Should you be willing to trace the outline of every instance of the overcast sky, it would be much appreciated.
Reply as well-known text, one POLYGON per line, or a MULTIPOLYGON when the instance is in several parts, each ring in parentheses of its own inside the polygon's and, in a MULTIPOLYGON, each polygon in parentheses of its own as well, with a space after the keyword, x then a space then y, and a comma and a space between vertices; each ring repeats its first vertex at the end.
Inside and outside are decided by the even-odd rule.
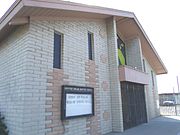
MULTIPOLYGON (((142 0, 71 0, 69 1, 83 3, 93 5, 108 7, 123 10, 134 12, 139 20, 154 46, 164 63, 168 70, 168 74, 166 75, 161 75, 157 77, 158 79, 158 85, 159 93, 169 92, 173 92, 173 86, 175 89, 175 91, 177 91, 177 87, 176 76, 179 76, 179 81, 180 79, 180 46, 179 39, 180 33, 179 35, 180 29, 180 17, 179 12, 180 14, 179 0, 148 0, 150 1, 142 0)), ((2 16, 9 7, 14 1, 15 0, 0 0, 0 17, 2 16)))

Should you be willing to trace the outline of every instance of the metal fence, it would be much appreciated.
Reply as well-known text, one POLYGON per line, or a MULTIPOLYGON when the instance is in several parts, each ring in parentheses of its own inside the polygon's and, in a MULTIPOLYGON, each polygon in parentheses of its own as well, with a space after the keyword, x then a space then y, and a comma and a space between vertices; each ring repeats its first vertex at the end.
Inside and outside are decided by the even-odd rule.
POLYGON ((174 105, 160 105, 160 114, 163 115, 175 115, 178 116, 176 115, 180 116, 180 104, 176 104, 174 105))

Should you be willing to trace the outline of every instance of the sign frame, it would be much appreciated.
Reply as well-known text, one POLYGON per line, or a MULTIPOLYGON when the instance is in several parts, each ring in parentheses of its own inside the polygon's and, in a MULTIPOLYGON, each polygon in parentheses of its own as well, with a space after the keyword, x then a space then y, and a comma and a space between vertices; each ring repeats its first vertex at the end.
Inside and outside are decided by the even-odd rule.
POLYGON ((92 87, 75 86, 69 85, 64 85, 62 86, 61 101, 61 120, 64 120, 74 118, 89 116, 94 116, 94 88, 92 87), (66 116, 66 95, 69 94, 90 94, 92 99, 92 113, 87 114, 83 114, 71 116, 66 116))

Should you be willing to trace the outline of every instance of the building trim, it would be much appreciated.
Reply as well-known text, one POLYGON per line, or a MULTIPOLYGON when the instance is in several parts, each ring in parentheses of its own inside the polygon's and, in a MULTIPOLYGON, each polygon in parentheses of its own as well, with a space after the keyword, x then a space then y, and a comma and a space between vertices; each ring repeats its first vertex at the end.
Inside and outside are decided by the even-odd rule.
MULTIPOLYGON (((128 18, 133 21, 134 21, 136 25, 142 34, 144 38, 147 42, 149 47, 146 48, 151 50, 149 51, 152 52, 152 58, 155 60, 152 60, 158 62, 154 64, 156 66, 155 70, 157 75, 158 74, 165 74, 168 72, 164 64, 157 53, 150 40, 142 27, 134 13, 120 10, 107 8, 82 4, 75 3, 71 2, 55 0, 16 0, 14 3, 0 20, 0 42, 4 37, 4 32, 10 32, 12 28, 8 25, 11 20, 22 16, 17 16, 18 13, 24 10, 28 10, 30 7, 37 8, 42 8, 59 10, 70 11, 76 11, 89 14, 96 15, 106 15, 103 17, 108 18, 113 16, 116 17, 116 21, 120 20, 124 18, 128 18)), ((27 16, 28 17, 31 15, 27 16)))

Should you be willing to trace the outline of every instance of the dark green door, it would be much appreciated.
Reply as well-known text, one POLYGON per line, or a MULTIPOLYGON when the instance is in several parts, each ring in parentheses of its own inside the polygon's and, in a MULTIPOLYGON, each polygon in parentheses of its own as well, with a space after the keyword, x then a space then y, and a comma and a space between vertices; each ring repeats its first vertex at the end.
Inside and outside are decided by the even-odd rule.
POLYGON ((123 116, 123 120, 124 128, 125 130, 147 122, 146 104, 145 100, 144 85, 135 83, 127 82, 121 82, 121 86, 122 102, 123 116))

